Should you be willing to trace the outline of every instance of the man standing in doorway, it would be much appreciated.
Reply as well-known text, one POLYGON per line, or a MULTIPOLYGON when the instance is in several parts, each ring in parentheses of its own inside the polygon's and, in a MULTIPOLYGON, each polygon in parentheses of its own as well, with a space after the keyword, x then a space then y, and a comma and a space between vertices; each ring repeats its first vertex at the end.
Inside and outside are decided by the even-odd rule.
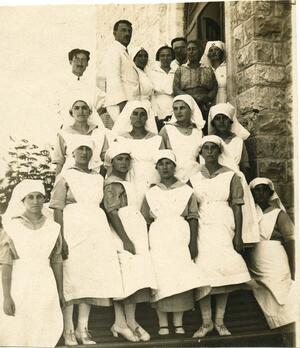
POLYGON ((173 49, 175 54, 175 58, 172 62, 171 64, 171 68, 176 71, 177 68, 183 64, 185 64, 187 61, 187 40, 183 37, 175 37, 171 42, 171 46, 173 49))
POLYGON ((107 52, 105 57, 106 75, 106 100, 105 102, 106 108, 112 119, 115 122, 121 112, 128 101, 139 99, 140 95, 139 86, 139 78, 138 73, 134 64, 128 53, 127 48, 131 40, 132 34, 132 24, 126 20, 120 20, 113 26, 113 32, 115 40, 107 52))

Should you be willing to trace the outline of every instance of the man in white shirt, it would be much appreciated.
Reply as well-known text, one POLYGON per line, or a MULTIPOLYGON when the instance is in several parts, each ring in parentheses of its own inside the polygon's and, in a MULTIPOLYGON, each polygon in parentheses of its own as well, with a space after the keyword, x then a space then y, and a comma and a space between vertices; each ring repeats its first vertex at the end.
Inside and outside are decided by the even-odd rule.
POLYGON ((176 71, 177 68, 183 64, 185 64, 187 61, 187 40, 183 37, 177 37, 171 40, 171 46, 173 49, 175 54, 175 58, 172 62, 171 64, 171 68, 176 71))
POLYGON ((134 63, 128 53, 127 48, 131 40, 132 34, 132 24, 126 20, 121 20, 116 22, 113 29, 115 40, 107 52, 105 60, 106 72, 106 97, 105 104, 107 110, 114 122, 115 122, 128 100, 135 100, 140 98, 139 75, 134 63))
POLYGON ((90 52, 84 49, 74 48, 68 54, 68 58, 71 68, 70 70, 66 70, 60 77, 58 82, 57 99, 57 111, 60 116, 60 124, 67 125, 71 124, 73 121, 70 116, 69 111, 73 103, 78 99, 83 100, 93 106, 93 110, 94 112, 91 117, 91 121, 97 124, 101 121, 96 112, 104 103, 104 98, 103 94, 96 85, 96 76, 94 64, 89 67, 90 56, 90 52))

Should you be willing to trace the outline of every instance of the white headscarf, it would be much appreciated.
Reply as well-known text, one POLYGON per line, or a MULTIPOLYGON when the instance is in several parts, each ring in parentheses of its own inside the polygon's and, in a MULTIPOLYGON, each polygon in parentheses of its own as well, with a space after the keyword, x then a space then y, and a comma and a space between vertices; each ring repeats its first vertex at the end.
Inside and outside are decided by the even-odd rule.
POLYGON ((3 222, 4 224, 8 223, 11 218, 21 216, 25 211, 24 203, 22 201, 27 195, 34 192, 38 192, 45 196, 45 189, 42 180, 25 179, 17 184, 14 189, 6 211, 3 216, 3 222))
POLYGON ((267 185, 273 192, 273 195, 270 197, 269 202, 272 205, 283 210, 283 211, 287 211, 286 210, 281 201, 275 190, 274 184, 273 183, 270 179, 262 177, 258 177, 254 179, 249 183, 249 186, 251 190, 255 188, 257 186, 261 184, 267 185))
POLYGON ((200 63, 204 65, 209 66, 211 65, 208 56, 208 52, 210 48, 210 47, 215 46, 221 49, 224 53, 224 55, 226 54, 225 49, 225 43, 221 41, 208 41, 205 48, 204 53, 200 61, 200 63))
POLYGON ((155 153, 154 158, 154 162, 156 166, 158 162, 158 161, 162 159, 168 159, 174 163, 175 165, 176 163, 176 158, 174 152, 170 150, 166 149, 162 150, 159 150, 155 153))
POLYGON ((76 134, 75 134, 70 137, 69 147, 70 153, 74 153, 72 152, 81 146, 85 146, 88 147, 93 151, 95 147, 95 145, 94 141, 91 136, 76 134))
POLYGON ((148 117, 145 125, 145 129, 150 132, 157 134, 157 127, 154 118, 150 116, 150 111, 151 105, 148 100, 144 100, 140 101, 136 100, 134 101, 128 101, 120 114, 113 127, 112 131, 115 136, 121 135, 132 131, 132 127, 130 119, 131 115, 134 110, 138 108, 142 108, 146 110, 147 116, 148 117))
POLYGON ((138 47, 134 47, 129 50, 129 54, 133 61, 134 59, 137 54, 138 53, 142 50, 146 51, 147 55, 148 53, 148 59, 149 57, 148 51, 145 48, 141 46, 136 46, 138 47))
POLYGON ((131 153, 130 149, 129 148, 126 144, 117 142, 113 142, 112 144, 107 151, 105 155, 105 166, 108 168, 112 166, 112 159, 121 154, 126 154, 130 155, 131 153))
POLYGON ((244 140, 246 140, 250 135, 249 131, 242 126, 237 119, 236 114, 236 110, 234 106, 228 102, 226 103, 220 103, 213 106, 210 109, 208 117, 208 134, 214 134, 215 130, 211 123, 211 122, 217 114, 223 114, 227 116, 233 122, 231 128, 231 132, 235 134, 244 140))
POLYGON ((68 100, 65 101, 69 107, 69 117, 64 123, 63 127, 69 126, 74 124, 74 120, 73 116, 71 116, 70 112, 72 108, 72 107, 76 101, 82 101, 86 103, 91 111, 91 113, 88 118, 88 124, 93 124, 97 125, 100 130, 105 131, 105 128, 103 123, 100 117, 94 107, 94 101, 93 101, 88 93, 84 93, 80 92, 81 93, 70 93, 70 96, 68 96, 68 100))
MULTIPOLYGON (((193 97, 187 94, 182 94, 184 95, 179 95, 174 98, 173 100, 173 104, 177 101, 182 101, 186 103, 189 107, 191 110, 191 122, 192 122, 196 125, 197 129, 202 130, 205 124, 205 122, 203 118, 202 113, 198 106, 193 97)), ((176 118, 174 112, 173 113, 170 122, 176 122, 176 118)))
MULTIPOLYGON (((223 140, 219 137, 215 135, 209 135, 203 137, 200 142, 199 152, 201 151, 202 147, 206 142, 210 142, 215 144, 220 148, 221 152, 221 153, 218 159, 219 164, 220 164, 227 167, 236 172, 240 171, 239 170, 238 166, 227 149, 223 140)), ((200 160, 200 164, 201 163, 205 162, 202 160, 200 160)))

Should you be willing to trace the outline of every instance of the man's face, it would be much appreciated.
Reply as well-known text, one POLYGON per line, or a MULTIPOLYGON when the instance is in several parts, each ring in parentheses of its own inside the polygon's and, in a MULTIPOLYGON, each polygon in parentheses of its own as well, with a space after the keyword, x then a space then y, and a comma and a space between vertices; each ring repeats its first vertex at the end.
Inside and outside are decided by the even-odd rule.
POLYGON ((127 47, 129 44, 131 40, 132 34, 132 27, 124 23, 120 23, 116 31, 114 31, 114 36, 116 40, 116 41, 120 42, 123 46, 127 47))
POLYGON ((79 53, 75 55, 74 54, 72 61, 70 61, 70 63, 72 67, 72 73, 76 75, 77 76, 82 76, 88 65, 88 61, 86 55, 83 53, 79 53))
POLYGON ((184 41, 180 40, 182 41, 177 41, 173 43, 173 49, 175 53, 175 58, 180 62, 185 62, 187 57, 187 49, 185 41, 184 41))

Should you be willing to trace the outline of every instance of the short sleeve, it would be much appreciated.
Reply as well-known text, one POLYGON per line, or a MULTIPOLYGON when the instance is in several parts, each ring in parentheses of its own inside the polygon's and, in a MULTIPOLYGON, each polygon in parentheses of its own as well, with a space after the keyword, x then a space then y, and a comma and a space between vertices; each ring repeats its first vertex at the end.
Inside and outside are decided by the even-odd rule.
POLYGON ((14 244, 12 240, 2 228, 0 231, 0 265, 4 265, 4 264, 8 265, 12 265, 13 264, 13 260, 19 259, 19 257, 15 248, 14 244))
POLYGON ((234 205, 243 205, 244 203, 244 191, 242 186, 240 177, 236 174, 234 174, 231 181, 230 186, 230 193, 229 198, 228 200, 231 206, 234 205))
POLYGON ((160 130, 159 134, 162 138, 162 141, 163 147, 160 147, 164 149, 168 149, 172 150, 172 149, 169 138, 167 131, 165 126, 160 130))
POLYGON ((66 147, 66 145, 64 140, 61 134, 58 133, 56 141, 54 148, 54 151, 52 157, 52 163, 57 164, 59 164, 63 165, 65 161, 66 147))
POLYGON ((115 210, 117 210, 124 206, 124 194, 126 195, 125 191, 121 183, 112 183, 107 185, 104 188, 104 199, 103 197, 104 207, 106 212, 109 213, 115 210))
POLYGON ((190 198, 187 205, 187 213, 186 218, 187 220, 192 219, 198 219, 199 217, 198 210, 198 206, 196 197, 194 193, 193 193, 190 198))
POLYGON ((109 147, 108 141, 106 135, 104 137, 103 145, 102 147, 100 156, 102 161, 104 162, 104 160, 105 154, 109 147))
POLYGON ((63 262, 62 255, 62 238, 60 233, 58 237, 54 247, 51 253, 49 258, 52 265, 53 264, 59 263, 63 262))
POLYGON ((290 218, 286 212, 282 211, 280 211, 276 223, 277 230, 279 230, 280 234, 281 234, 284 241, 285 242, 296 239, 295 238, 294 235, 294 226, 290 218))
POLYGON ((146 197, 145 197, 143 201, 141 209, 141 213, 146 221, 149 226, 154 220, 155 219, 151 216, 149 204, 148 203, 146 197))
POLYGON ((55 182, 51 195, 51 199, 50 201, 49 208, 54 209, 59 209, 63 210, 66 205, 66 201, 68 186, 66 181, 62 175, 58 175, 55 182))
POLYGON ((243 143, 242 153, 241 155, 240 166, 244 168, 250 168, 248 152, 247 153, 247 149, 244 142, 243 143))

